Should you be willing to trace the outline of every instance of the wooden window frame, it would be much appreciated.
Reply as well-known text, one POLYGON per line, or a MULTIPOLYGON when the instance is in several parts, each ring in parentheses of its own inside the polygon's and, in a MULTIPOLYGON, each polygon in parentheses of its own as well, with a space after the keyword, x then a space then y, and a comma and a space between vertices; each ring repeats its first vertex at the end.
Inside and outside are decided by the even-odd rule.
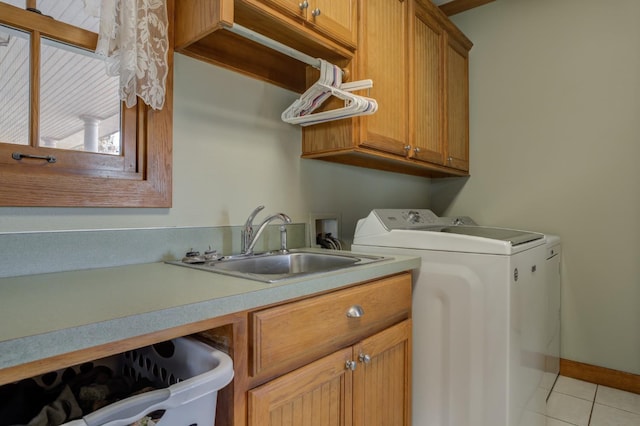
POLYGON ((162 110, 155 111, 139 100, 136 106, 129 108, 122 106, 121 138, 123 155, 118 156, 57 149, 37 146, 39 122, 38 81, 40 48, 38 42, 33 41, 35 35, 95 51, 97 34, 0 2, 0 23, 31 33, 30 61, 31 65, 30 78, 33 95, 30 96, 30 145, 0 143, 0 206, 101 207, 172 207, 173 62, 173 0, 167 0, 167 9, 169 20, 169 46, 165 104, 162 110), (53 163, 41 160, 25 158, 18 160, 12 159, 12 153, 18 151, 25 154, 40 155, 54 155, 57 161, 53 163))

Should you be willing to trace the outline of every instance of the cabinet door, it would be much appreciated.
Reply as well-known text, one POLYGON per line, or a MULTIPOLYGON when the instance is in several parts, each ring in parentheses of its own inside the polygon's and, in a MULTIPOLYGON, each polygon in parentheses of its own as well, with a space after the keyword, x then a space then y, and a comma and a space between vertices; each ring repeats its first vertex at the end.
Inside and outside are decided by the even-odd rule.
POLYGON ((411 145, 413 150, 411 154, 414 159, 441 165, 445 164, 444 127, 443 121, 444 109, 444 60, 445 32, 424 9, 418 2, 414 1, 412 18, 413 50, 413 63, 414 79, 411 94, 413 109, 414 131, 411 145))
POLYGON ((315 30, 347 46, 355 47, 357 39, 357 4, 356 0, 261 0, 264 4, 281 12, 301 19, 312 26, 315 30))
POLYGON ((452 37, 448 37, 446 52, 446 128, 447 166, 465 171, 469 171, 469 86, 468 63, 468 50, 463 47, 452 37))
POLYGON ((408 143, 409 116, 408 111, 408 96, 407 47, 407 1, 399 0, 367 0, 361 2, 362 29, 361 33, 363 38, 359 43, 358 57, 359 63, 359 77, 373 79, 373 86, 370 90, 370 96, 378 101, 378 109, 375 114, 363 118, 360 138, 362 146, 399 155, 406 155, 405 147, 408 143))
POLYGON ((346 368, 346 362, 352 359, 352 348, 350 347, 325 357, 306 366, 271 381, 248 392, 248 426, 341 426, 350 425, 352 421, 352 371, 346 368))
POLYGON ((333 0, 308 0, 309 5, 307 13, 307 17, 308 21, 315 25, 319 31, 341 43, 350 46, 355 47, 357 43, 357 4, 356 0, 343 0, 339 1, 333 0))
POLYGON ((410 338, 411 334, 411 320, 406 320, 371 337, 354 346, 354 356, 360 361, 354 372, 354 394, 353 411, 354 426, 410 426, 411 352, 410 338))

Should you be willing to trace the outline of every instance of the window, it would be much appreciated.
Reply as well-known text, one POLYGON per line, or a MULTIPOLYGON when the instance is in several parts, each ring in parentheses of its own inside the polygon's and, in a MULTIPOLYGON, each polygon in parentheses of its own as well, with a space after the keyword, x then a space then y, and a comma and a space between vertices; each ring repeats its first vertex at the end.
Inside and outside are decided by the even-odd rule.
MULTIPOLYGON (((96 22, 82 15, 83 0, 68 0, 42 3, 56 10, 29 11, 24 9, 24 0, 0 0, 0 97, 3 101, 0 106, 0 206, 171 207, 172 83, 172 46, 169 53, 169 70, 165 107, 157 112, 139 102, 134 108, 127 108, 118 99, 118 79, 106 76, 104 62, 93 54, 97 41, 96 22)), ((173 3, 168 2, 168 14, 172 17, 173 3)))

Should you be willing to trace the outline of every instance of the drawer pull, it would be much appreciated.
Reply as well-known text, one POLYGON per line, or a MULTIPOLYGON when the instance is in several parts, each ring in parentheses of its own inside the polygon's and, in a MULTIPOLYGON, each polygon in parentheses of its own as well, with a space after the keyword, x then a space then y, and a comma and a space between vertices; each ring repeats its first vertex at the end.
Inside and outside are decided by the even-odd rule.
POLYGON ((363 308, 359 305, 353 305, 353 306, 349 308, 346 314, 347 317, 352 318, 358 318, 363 316, 364 312, 363 308))

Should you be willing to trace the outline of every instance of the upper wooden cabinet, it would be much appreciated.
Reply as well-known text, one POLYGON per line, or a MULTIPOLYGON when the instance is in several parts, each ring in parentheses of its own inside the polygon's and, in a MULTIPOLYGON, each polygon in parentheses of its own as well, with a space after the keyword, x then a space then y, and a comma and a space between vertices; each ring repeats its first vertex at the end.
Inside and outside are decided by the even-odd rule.
POLYGON ((409 106, 408 101, 410 76, 404 71, 408 65, 407 46, 408 41, 407 20, 407 2, 396 0, 374 0, 370 2, 363 2, 362 27, 362 44, 356 62, 358 76, 373 79, 374 85, 370 95, 378 101, 379 109, 375 114, 360 121, 360 129, 355 135, 360 146, 397 155, 404 155, 409 135, 409 106))
MULTIPOLYGON (((302 157, 317 159, 428 177, 467 176, 469 169, 469 110, 468 53, 472 46, 471 42, 430 0, 191 0, 176 3, 176 51, 300 92, 317 80, 318 72, 299 61, 228 31, 236 23, 313 57, 323 58, 342 67, 349 67, 350 80, 373 79, 373 87, 366 94, 378 102, 378 111, 371 116, 356 117, 304 127, 302 157)), ((341 106, 342 101, 335 99, 325 107, 341 106)))
POLYGON ((413 99, 414 130, 411 140, 411 157, 417 160, 445 166, 458 170, 469 172, 468 145, 468 53, 471 46, 464 36, 454 29, 447 29, 444 21, 420 2, 414 0, 412 13, 413 55, 412 67, 414 79, 411 92, 413 99))
POLYGON ((176 2, 175 28, 176 51, 301 93, 306 89, 305 72, 306 64, 228 31, 235 23, 313 57, 323 58, 343 67, 352 59, 356 47, 357 35, 357 0, 334 1, 324 0, 293 1, 287 0, 191 0, 176 2))
POLYGON ((468 175, 468 54, 472 44, 431 1, 413 0, 359 0, 360 15, 358 49, 352 65, 354 79, 371 78, 375 84, 367 95, 377 100, 380 109, 373 115, 348 119, 306 127, 303 132, 303 157, 319 159, 409 174, 432 177, 468 175))

